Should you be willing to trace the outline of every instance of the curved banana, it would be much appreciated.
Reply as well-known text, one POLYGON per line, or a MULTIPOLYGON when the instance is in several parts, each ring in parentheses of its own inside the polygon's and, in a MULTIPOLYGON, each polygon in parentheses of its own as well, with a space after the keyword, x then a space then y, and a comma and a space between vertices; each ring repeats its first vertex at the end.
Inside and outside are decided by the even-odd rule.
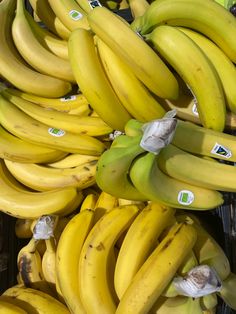
MULTIPOLYGON (((52 109, 66 112, 70 112, 71 110, 76 109, 78 110, 81 108, 81 114, 85 113, 84 112, 84 107, 82 107, 86 105, 89 106, 88 102, 86 99, 83 94, 68 95, 64 97, 58 98, 50 98, 42 97, 24 92, 20 90, 9 88, 7 88, 6 92, 32 102, 41 106, 48 109, 52 109)), ((90 110, 87 112, 91 112, 91 108, 90 110)), ((78 112, 77 114, 79 114, 79 111, 78 112)))
POLYGON ((78 207, 82 200, 82 193, 77 191, 76 188, 70 187, 62 188, 45 192, 32 192, 29 190, 25 190, 21 188, 12 181, 9 177, 7 173, 8 171, 4 164, 4 163, 1 159, 0 164, 0 181, 1 185, 0 198, 0 205, 1 211, 7 213, 7 214, 17 218, 30 219, 38 218, 40 216, 48 214, 65 215, 73 211, 78 207))
POLYGON ((14 0, 3 0, 0 4, 0 18, 1 22, 0 39, 1 43, 0 52, 0 72, 3 77, 12 84, 23 91, 45 97, 61 97, 70 92, 72 87, 70 83, 63 80, 58 79, 48 75, 42 74, 34 70, 24 63, 20 58, 20 56, 13 44, 13 40, 11 35, 12 23, 14 18, 16 1, 14 0))
POLYGON ((151 202, 143 209, 133 222, 127 232, 121 245, 118 255, 115 268, 114 281, 115 289, 118 296, 121 300, 126 290, 131 283, 135 275, 156 246, 158 238, 169 222, 170 218, 174 216, 175 210, 169 207, 161 205, 156 202, 151 202))
POLYGON ((86 30, 81 28, 79 28, 73 31, 68 42, 69 51, 69 55, 73 72, 78 85, 83 94, 89 102, 91 106, 101 118, 105 122, 111 127, 116 130, 123 130, 125 124, 131 117, 119 100, 108 80, 100 62, 99 58, 96 52, 94 41, 93 34, 86 30))
POLYGON ((148 90, 137 78, 130 68, 123 62, 121 58, 113 52, 113 50, 100 39, 96 37, 96 44, 98 48, 99 55, 101 59, 106 73, 114 89, 122 104, 130 114, 131 116, 140 121, 147 122, 154 119, 162 118, 166 112, 165 110, 151 94, 148 90))
POLYGON ((143 15, 146 11, 150 5, 148 1, 146 0, 128 0, 129 8, 130 6, 131 13, 134 19, 136 19, 138 17, 143 15))
POLYGON ((55 14, 50 5, 48 1, 49 0, 29 0, 31 6, 32 6, 33 10, 44 24, 45 24, 48 29, 60 37, 64 39, 68 39, 70 35, 71 31, 67 28, 64 25, 55 14))
POLYGON ((87 19, 87 15, 85 11, 80 7, 76 1, 72 0, 61 0, 56 2, 52 0, 48 0, 49 3, 51 8, 54 12, 57 17, 59 18, 63 25, 71 31, 72 31, 77 28, 89 29, 89 25, 87 19))
POLYGON ((231 309, 236 310, 235 291, 236 278, 236 274, 232 272, 228 275, 228 276, 222 283, 222 289, 217 293, 218 295, 231 309))
POLYGON ((0 314, 25 314, 29 313, 27 312, 23 309, 20 307, 9 302, 5 301, 2 300, 0 296, 0 314))
POLYGON ((91 193, 87 195, 84 199, 80 207, 80 212, 84 211, 85 210, 90 210, 94 211, 94 210, 98 197, 96 194, 91 193))
POLYGON ((94 211, 87 208, 82 211, 76 215, 70 220, 65 228, 62 233, 58 243, 56 254, 56 274, 59 286, 66 303, 71 312, 75 314, 85 314, 86 312, 82 304, 80 297, 79 281, 78 272, 78 268, 79 260, 83 244, 89 232, 92 227, 93 221, 94 211), (74 243, 76 238, 76 244, 74 243))
POLYGON ((33 311, 39 314, 55 313, 62 314, 70 314, 70 313, 66 306, 53 297, 41 291, 34 289, 30 288, 13 286, 13 287, 7 289, 3 294, 6 299, 10 300, 16 304, 22 304, 21 306, 25 311, 29 311, 29 313, 33 313, 33 311))
POLYGON ((17 5, 16 14, 12 26, 12 34, 14 42, 19 52, 26 61, 36 70, 41 73, 60 79, 74 83, 75 81, 74 77, 69 60, 65 60, 55 55, 43 46, 40 42, 35 34, 34 30, 31 25, 28 21, 26 11, 23 0, 17 0, 17 5))
MULTIPOLYGON (((125 142, 123 147, 112 147, 103 153, 98 160, 96 176, 96 182, 100 189, 118 198, 123 198, 133 200, 139 200, 143 201, 148 199, 148 197, 140 191, 137 190, 131 182, 129 176, 129 170, 131 165, 133 161, 136 157, 145 151, 139 145, 141 137, 132 137, 124 136, 125 142)), ((112 142, 115 143, 122 136, 120 136, 112 142)))
POLYGON ((77 153, 93 155, 100 155, 105 149, 105 145, 99 140, 97 138, 82 134, 76 134, 59 129, 50 127, 32 118, 19 109, 12 103, 7 100, 0 95, 0 122, 3 127, 16 136, 31 143, 41 145, 53 149, 55 149, 70 153, 77 153), (14 115, 15 119, 11 119, 14 115))
POLYGON ((160 202, 175 208, 182 208, 196 210, 208 210, 217 207, 223 203, 223 197, 220 192, 196 186, 188 184, 168 176, 162 172, 158 166, 158 161, 157 163, 158 156, 152 153, 147 152, 146 154, 137 157, 134 161, 130 169, 129 174, 132 182, 136 189, 140 191, 150 200, 160 202))
POLYGON ((5 159, 5 163, 8 169, 17 180, 22 183, 26 186, 31 188, 37 191, 49 191, 60 188, 64 188, 73 187, 77 189, 77 190, 81 190, 94 184, 95 184, 95 179, 96 167, 98 158, 95 157, 94 160, 91 161, 73 168, 68 168, 62 169, 58 168, 52 168, 45 166, 37 164, 27 164, 12 162, 5 159))
MULTIPOLYGON (((86 14, 90 12, 93 8, 90 3, 91 2, 93 1, 89 0, 75 0, 78 4, 80 7, 81 8, 85 11, 83 12, 86 12, 86 14)), ((98 1, 97 1, 98 3, 100 2, 98 1)))
POLYGON ((146 313, 150 310, 156 301, 175 274, 179 266, 180 266, 184 259, 193 247, 197 239, 197 233, 192 225, 185 223, 181 223, 173 226, 165 237, 149 256, 140 268, 134 277, 131 283, 125 292, 118 305, 116 312, 118 314, 125 313, 129 314, 146 313))
POLYGON ((206 311, 209 310, 211 310, 217 307, 218 303, 217 293, 210 293, 210 294, 203 296, 200 298, 200 304, 202 309, 206 311))
POLYGON ((142 22, 139 30, 141 34, 146 34, 153 30, 157 25, 166 24, 191 28, 207 36, 220 47, 231 60, 235 63, 236 61, 236 45, 234 40, 234 36, 236 29, 236 24, 235 17, 226 9, 214 1, 208 0, 190 0, 192 1, 184 0, 185 1, 177 0, 170 0, 166 1, 160 0, 162 1, 156 1, 152 4, 150 6, 141 18, 142 22))
POLYGON ((108 282, 108 276, 107 271, 109 263, 109 257, 116 241, 123 232, 128 229, 136 215, 138 214, 139 208, 135 205, 128 205, 123 207, 116 207, 107 213, 97 222, 88 235, 82 248, 79 263, 79 286, 81 299, 87 314, 114 313, 116 309, 116 302, 112 295, 112 283, 108 282))
POLYGON ((50 237, 49 239, 45 239, 46 249, 42 257, 42 271, 44 278, 48 284, 49 284, 52 289, 55 289, 56 281, 56 245, 55 241, 56 241, 54 237, 50 237))
POLYGON ((118 205, 118 200, 115 196, 105 192, 106 191, 101 191, 100 195, 99 195, 96 203, 94 207, 95 214, 94 215, 94 223, 95 223, 107 212, 108 212, 118 205))
POLYGON ((142 39, 142 38, 131 29, 129 24, 105 7, 95 7, 88 15, 88 20, 91 28, 96 35, 102 40, 120 57, 128 64, 136 76, 155 94, 161 97, 175 99, 178 97, 178 84, 174 76, 163 61, 159 57, 142 39))
POLYGON ((0 157, 4 159, 9 160, 25 163, 43 163, 52 162, 62 158, 66 156, 66 153, 58 150, 56 150, 35 144, 27 142, 15 136, 7 131, 7 130, 0 126, 0 157))
POLYGON ((225 97, 221 81, 215 69, 201 49, 187 36, 181 31, 174 27, 166 25, 157 26, 150 34, 145 35, 145 40, 152 45, 157 52, 172 66, 190 87, 197 100, 196 104, 200 120, 204 127, 218 131, 223 131, 225 127, 226 111, 225 97))
POLYGON ((83 116, 75 115, 70 115, 70 114, 58 111, 48 110, 37 105, 20 97, 13 95, 9 93, 5 90, 6 91, 2 91, 2 95, 7 99, 13 103, 21 110, 34 119, 51 127, 56 128, 60 128, 67 132, 67 131, 76 134, 85 134, 91 136, 102 136, 110 133, 114 130, 106 124, 100 117, 83 116))
POLYGON ((78 154, 69 154, 63 158, 60 159, 60 160, 52 162, 53 163, 47 163, 47 166, 55 168, 60 169, 72 168, 77 167, 81 165, 85 165, 86 167, 86 164, 95 160, 97 159, 92 155, 78 154))

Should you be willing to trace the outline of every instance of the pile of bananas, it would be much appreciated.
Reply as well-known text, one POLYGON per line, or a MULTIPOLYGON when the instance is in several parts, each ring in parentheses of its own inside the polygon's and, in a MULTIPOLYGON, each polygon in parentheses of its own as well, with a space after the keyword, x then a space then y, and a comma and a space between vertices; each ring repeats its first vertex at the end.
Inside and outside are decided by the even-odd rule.
POLYGON ((0 186, 0 210, 16 219, 16 236, 30 240, 18 253, 18 284, 5 291, 0 297, 0 314, 27 313, 116 314, 134 314, 195 313, 215 313, 219 298, 236 310, 235 291, 236 277, 222 248, 207 230, 199 217, 202 210, 211 210, 223 204, 223 192, 236 192, 235 173, 236 152, 235 137, 231 131, 236 129, 236 45, 235 41, 236 19, 227 8, 215 1, 209 0, 29 0, 33 14, 29 13, 24 0, 0 0, 0 186), (133 19, 130 23, 116 13, 129 8, 133 19), (167 120, 174 125, 170 138, 157 132, 162 127, 168 133, 171 128, 164 125, 167 120), (142 145, 144 140, 153 144, 164 143, 158 151, 142 145), (188 291, 179 289, 181 281, 189 284, 188 291), (214 278, 216 285, 211 286, 210 277, 214 278), (195 292, 190 283, 195 279, 195 292))

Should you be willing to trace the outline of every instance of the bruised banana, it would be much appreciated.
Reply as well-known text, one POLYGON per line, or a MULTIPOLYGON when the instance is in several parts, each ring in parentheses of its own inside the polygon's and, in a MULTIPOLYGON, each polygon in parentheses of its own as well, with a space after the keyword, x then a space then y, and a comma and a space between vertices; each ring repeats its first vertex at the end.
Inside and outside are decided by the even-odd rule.
POLYGON ((95 155, 99 155, 105 150, 105 146, 102 142, 95 138, 87 135, 70 133, 60 129, 50 127, 32 118, 19 109, 12 103, 7 100, 0 95, 0 121, 3 127, 16 136, 25 140, 32 143, 59 150, 66 152, 73 153, 78 153, 95 155), (15 119, 11 119, 14 115, 15 119))
POLYGON ((117 314, 125 313, 129 314, 146 313, 150 310, 165 288, 174 276, 178 268, 192 248, 197 239, 197 235, 194 227, 186 223, 180 223, 173 226, 161 242, 157 246, 139 269, 120 301, 116 311, 117 314))
POLYGON ((152 92, 158 96, 165 98, 176 99, 178 96, 178 84, 174 76, 163 61, 159 57, 142 39, 142 38, 131 29, 129 24, 123 19, 119 17, 108 9, 104 7, 95 7, 88 15, 88 20, 92 31, 112 49, 116 55, 120 57, 131 68, 133 72, 152 92), (135 48, 135 54, 134 51, 134 46, 135 48))
POLYGON ((131 117, 118 98, 109 81, 102 67, 102 65, 97 54, 93 36, 91 32, 81 28, 78 28, 72 32, 68 42, 70 62, 77 83, 81 91, 89 102, 91 106, 101 118, 106 123, 113 129, 123 131, 124 125, 131 117))
POLYGON ((60 79, 55 78, 49 75, 42 74, 34 70, 26 64, 20 56, 13 43, 13 40, 11 36, 12 23, 14 18, 15 12, 15 7, 16 3, 15 0, 3 0, 0 4, 0 14, 1 24, 0 39, 1 43, 0 54, 0 74, 8 81, 14 86, 26 92, 45 97, 61 97, 71 91, 72 87, 70 83, 60 79))
POLYGON ((115 243, 123 232, 128 229, 136 215, 138 214, 139 210, 138 206, 134 205, 128 205, 121 207, 116 207, 104 215, 94 226, 89 233, 82 248, 79 263, 79 286, 81 299, 86 313, 100 314, 101 313, 115 313, 117 305, 112 293, 113 288, 112 283, 108 279, 107 269, 109 268, 109 261, 110 255, 114 248, 115 243))
POLYGON ((80 207, 80 212, 84 211, 85 210, 90 210, 94 211, 94 210, 98 197, 97 195, 93 193, 90 193, 86 195, 80 207))
POLYGON ((106 124, 100 117, 83 116, 75 115, 70 115, 64 112, 48 110, 37 105, 20 97, 10 94, 6 91, 2 91, 2 95, 7 99, 13 103, 21 110, 34 119, 51 127, 58 128, 62 129, 69 132, 77 134, 85 134, 91 136, 99 136, 106 135, 112 132, 113 129, 106 124))
POLYGON ((75 81, 74 77, 69 60, 62 59, 54 54, 44 47, 38 39, 33 29, 29 23, 27 17, 26 11, 23 0, 17 0, 17 5, 16 14, 12 26, 12 34, 14 42, 19 52, 26 61, 36 70, 41 73, 67 81, 74 83, 75 81))

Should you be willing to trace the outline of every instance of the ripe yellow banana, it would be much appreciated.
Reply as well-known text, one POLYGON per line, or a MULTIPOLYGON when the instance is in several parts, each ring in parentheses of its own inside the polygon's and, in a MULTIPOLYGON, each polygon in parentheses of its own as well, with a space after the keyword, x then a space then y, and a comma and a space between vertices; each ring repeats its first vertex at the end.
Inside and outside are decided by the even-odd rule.
POLYGON ((51 8, 54 12, 57 17, 58 17, 65 27, 72 31, 77 28, 80 28, 89 29, 89 25, 87 19, 87 15, 85 11, 80 7, 76 1, 72 0, 59 0, 61 1, 48 0, 49 3, 51 8))
POLYGON ((99 140, 94 137, 82 134, 76 134, 64 131, 60 129, 48 127, 47 125, 43 124, 32 118, 19 109, 12 103, 7 100, 0 95, 0 120, 3 127, 16 136, 25 140, 32 143, 59 150, 71 153, 77 153, 95 155, 100 155, 105 149, 105 145, 99 140), (14 115, 15 119, 11 119, 14 115))
POLYGON ((48 110, 37 105, 18 96, 13 95, 9 93, 5 90, 6 91, 2 91, 2 95, 7 99, 13 103, 21 110, 34 119, 51 127, 55 128, 59 128, 72 133, 79 134, 85 134, 91 136, 102 136, 110 133, 114 130, 106 124, 100 117, 83 116, 75 115, 71 115, 67 113, 62 112, 53 110, 48 110))
POLYGON ((29 23, 27 17, 26 10, 24 6, 24 1, 20 0, 17 0, 17 5, 16 14, 12 26, 12 34, 14 42, 19 52, 26 61, 36 70, 41 73, 45 74, 67 81, 74 83, 75 81, 74 77, 69 60, 65 60, 55 55, 44 47, 38 39, 33 29, 29 23))
POLYGON ((175 99, 178 97, 178 84, 174 76, 163 61, 159 57, 142 39, 142 38, 131 29, 129 24, 105 7, 95 7, 88 15, 88 20, 91 28, 96 35, 102 40, 120 57, 129 65, 136 76, 154 93, 161 97, 175 99))
POLYGON ((97 159, 93 155, 75 154, 69 154, 63 158, 60 159, 60 160, 52 162, 53 163, 47 163, 47 166, 59 169, 72 168, 82 165, 86 165, 85 164, 95 160, 97 159))
POLYGON ((86 12, 86 14, 90 12, 93 8, 90 3, 90 2, 94 2, 91 0, 75 0, 78 4, 80 7, 81 8, 85 11, 83 12, 86 12))
POLYGON ((93 34, 85 29, 80 28, 73 31, 68 42, 69 51, 69 55, 73 72, 80 89, 92 107, 103 120, 111 127, 116 130, 123 130, 125 124, 131 117, 119 100, 108 80, 100 62, 98 55, 97 55, 94 41, 93 34))
POLYGON ((116 302, 112 294, 113 286, 112 288, 113 282, 109 282, 107 270, 109 267, 109 263, 110 255, 113 250, 115 243, 123 232, 128 229, 136 215, 138 214, 139 210, 138 206, 134 205, 128 205, 126 206, 114 208, 103 216, 94 226, 88 235, 82 249, 79 262, 79 284, 81 299, 87 314, 114 313, 116 309, 116 302))
POLYGON ((92 227, 94 214, 94 210, 86 208, 76 215, 70 220, 65 228, 62 233, 58 243, 56 254, 56 275, 61 292, 66 303, 72 314, 85 314, 86 312, 82 304, 80 297, 79 281, 78 272, 78 268, 79 260, 83 244, 89 232, 92 227))
POLYGON ((138 313, 143 314, 148 312, 152 307, 165 288, 174 276, 179 266, 180 266, 184 259, 193 247, 197 239, 197 233, 192 225, 185 223, 181 223, 173 226, 165 237, 149 256, 140 268, 134 277, 131 283, 125 292, 118 305, 116 312, 118 314, 124 313, 131 314, 136 314, 138 313))
POLYGON ((107 212, 111 210, 115 207, 118 206, 118 200, 115 196, 105 192, 106 191, 101 191, 101 192, 94 207, 95 214, 94 217, 94 223, 95 223, 107 212))
POLYGON ((0 39, 1 43, 0 52, 0 72, 2 76, 14 86, 15 86, 23 91, 45 97, 61 97, 70 92, 72 87, 70 83, 63 80, 58 79, 48 75, 42 74, 34 70, 21 60, 18 52, 13 44, 13 40, 11 35, 12 23, 14 18, 15 12, 15 8, 16 2, 12 0, 3 0, 0 4, 0 18, 1 22, 0 39))
POLYGON ((9 302, 1 300, 1 297, 0 299, 0 314, 27 314, 27 312, 22 308, 9 302))
POLYGON ((142 19, 140 30, 141 34, 147 34, 158 25, 163 24, 182 26, 194 29, 210 38, 214 42, 215 42, 235 64, 236 61, 236 45, 234 40, 234 36, 236 29, 236 22, 234 16, 225 8, 214 1, 208 0, 183 0, 185 1, 177 0, 170 0, 166 1, 160 0, 162 1, 155 1, 141 18, 142 19))
POLYGON ((145 35, 145 40, 152 45, 157 52, 171 65, 190 87, 197 101, 196 103, 199 116, 201 122, 204 127, 218 131, 223 131, 225 127, 226 113, 226 109, 225 98, 221 80, 220 79, 215 68, 199 47, 187 36, 177 28, 166 25, 157 26, 150 34, 145 35))
POLYGON ((48 294, 38 290, 30 288, 13 286, 13 287, 7 289, 3 294, 4 297, 8 297, 6 299, 10 300, 16 304, 21 304, 21 307, 26 311, 30 313, 34 312, 40 314, 54 313, 63 314, 70 314, 70 313, 66 306, 53 297, 48 294))
POLYGON ((97 195, 93 193, 89 193, 84 199, 80 207, 80 212, 84 211, 85 210, 91 210, 95 211, 94 210, 98 197, 97 195))
POLYGON ((129 67, 123 62, 121 58, 113 52, 113 50, 100 39, 97 36, 96 40, 96 44, 98 48, 100 58, 101 58, 105 71, 114 89, 122 104, 127 110, 131 116, 140 121, 145 122, 155 119, 162 118, 166 111, 157 101, 148 90, 138 79, 129 67))
POLYGON ((235 293, 236 275, 235 273, 231 272, 228 276, 222 283, 222 289, 217 293, 218 295, 231 309, 236 310, 236 304, 235 293))
POLYGON ((53 290, 55 290, 56 280, 56 268, 55 270, 56 264, 56 245, 55 241, 56 241, 54 237, 50 237, 49 239, 45 239, 46 249, 42 257, 42 271, 44 278, 49 285, 53 290))
POLYGON ((67 28, 64 25, 57 16, 56 16, 49 3, 48 0, 29 0, 31 6, 32 6, 33 10, 44 24, 45 24, 48 29, 57 35, 64 39, 68 39, 70 35, 71 31, 67 28))
POLYGON ((130 6, 131 13, 134 19, 136 19, 138 17, 143 15, 146 11, 150 5, 147 0, 128 0, 129 8, 130 6))
POLYGON ((169 207, 161 205, 156 202, 151 202, 143 209, 133 222, 127 232, 121 245, 120 251, 119 251, 115 268, 114 280, 115 290, 120 300, 131 283, 135 275, 150 254, 156 246, 159 236, 168 224, 170 219, 174 216, 175 210, 169 207))

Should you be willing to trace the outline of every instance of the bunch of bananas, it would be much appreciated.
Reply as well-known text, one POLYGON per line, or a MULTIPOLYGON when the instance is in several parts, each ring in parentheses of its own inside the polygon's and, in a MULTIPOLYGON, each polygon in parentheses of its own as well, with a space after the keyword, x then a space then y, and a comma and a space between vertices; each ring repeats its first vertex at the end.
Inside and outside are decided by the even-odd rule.
POLYGON ((38 313, 52 313, 56 310, 62 313, 172 313, 173 309, 177 313, 214 313, 220 297, 233 308, 236 308, 234 291, 232 288, 236 281, 236 275, 232 272, 227 257, 220 246, 212 236, 198 217, 156 202, 132 201, 115 197, 107 193, 88 189, 87 194, 77 212, 63 219, 57 216, 43 216, 38 219, 32 220, 17 219, 15 231, 19 237, 29 239, 28 244, 23 247, 18 254, 18 284, 6 290, 0 297, 0 313, 31 313, 37 308, 38 313), (209 267, 217 273, 221 287, 215 291, 195 298, 182 294, 175 284, 175 277, 187 278, 188 273, 200 265, 204 265, 209 267), (43 221, 48 228, 42 228, 43 221))

